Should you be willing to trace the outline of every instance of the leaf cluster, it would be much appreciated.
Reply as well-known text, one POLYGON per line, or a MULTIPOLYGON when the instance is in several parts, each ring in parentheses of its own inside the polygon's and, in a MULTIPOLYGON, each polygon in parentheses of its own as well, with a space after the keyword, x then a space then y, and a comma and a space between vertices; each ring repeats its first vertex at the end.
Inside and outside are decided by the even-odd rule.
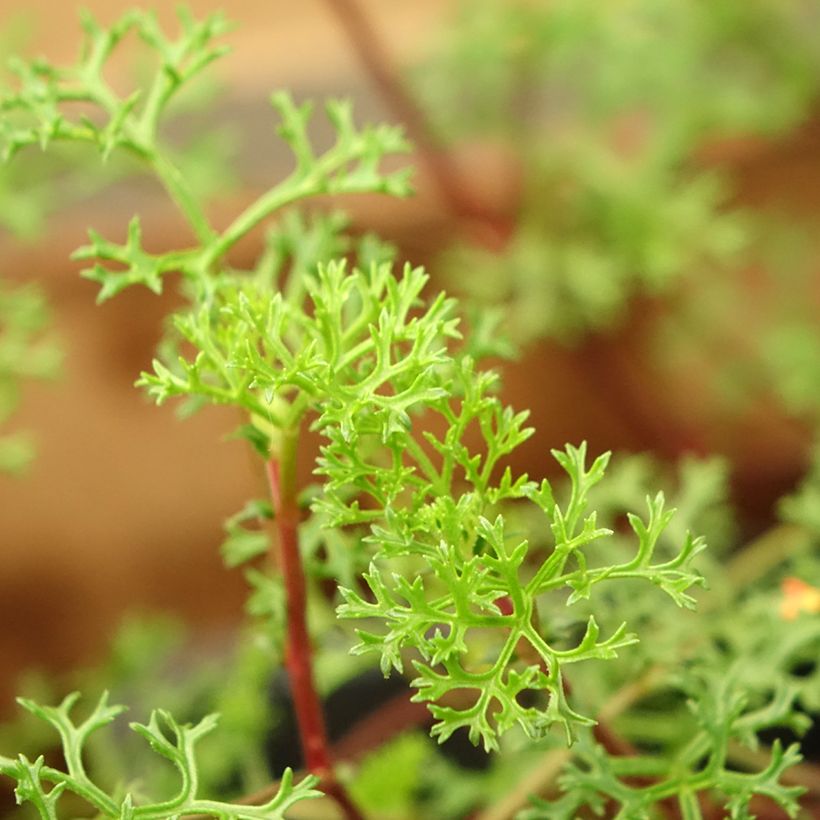
MULTIPOLYGON (((94 266, 83 271, 83 275, 101 284, 98 301, 104 301, 131 285, 140 284, 157 293, 162 291, 163 276, 178 271, 196 287, 207 292, 215 287, 213 280, 220 278, 220 262, 231 247, 267 217, 293 203, 320 194, 379 192, 402 195, 409 191, 406 170, 382 174, 377 167, 385 155, 405 151, 407 147, 399 129, 381 126, 358 129, 354 126, 350 104, 340 101, 327 103, 327 115, 337 134, 336 144, 320 155, 313 153, 308 135, 311 105, 297 106, 285 92, 273 96, 271 101, 282 119, 281 134, 290 144, 298 161, 294 171, 251 204, 221 233, 204 224, 200 231, 200 243, 196 247, 159 254, 148 252, 142 247, 142 231, 137 216, 130 222, 126 242, 122 245, 108 241, 92 230, 89 235, 90 243, 75 252, 74 258, 82 260, 99 260, 94 266)), ((196 224, 205 221, 194 213, 192 222, 196 224)), ((190 209, 182 208, 191 217, 190 209)))
POLYGON ((155 15, 135 10, 127 13, 109 28, 104 28, 87 11, 82 18, 84 39, 79 59, 71 67, 57 67, 42 58, 28 62, 16 59, 9 65, 19 82, 19 88, 0 97, 2 152, 6 160, 28 145, 38 145, 45 150, 53 141, 87 142, 95 146, 105 159, 119 147, 150 160, 156 152, 157 131, 162 113, 183 85, 226 51, 226 47, 212 42, 228 30, 223 15, 215 14, 198 22, 185 10, 180 11, 181 32, 177 38, 167 37, 160 27, 155 15), (156 54, 158 66, 146 89, 138 89, 125 96, 118 95, 106 78, 105 71, 112 55, 124 39, 133 32, 156 54))
MULTIPOLYGON (((549 483, 538 485, 499 469, 505 458, 533 432, 524 426, 527 415, 507 408, 492 394, 498 377, 477 368, 470 354, 453 348, 459 337, 455 303, 443 295, 425 298, 426 273, 408 266, 396 277, 389 262, 348 270, 344 262, 331 262, 307 273, 285 293, 271 288, 269 274, 222 282, 203 306, 175 317, 175 328, 196 355, 173 364, 154 361, 154 372, 140 379, 159 402, 175 396, 241 406, 251 417, 249 434, 264 456, 282 446, 279 438, 297 429, 306 417, 327 438, 317 469, 326 485, 312 506, 332 527, 352 530, 373 562, 364 574, 368 596, 346 586, 342 617, 382 619, 388 633, 361 631, 358 652, 379 651, 384 672, 403 669, 402 651, 416 649, 418 698, 432 701, 442 740, 462 725, 469 727, 473 740, 494 749, 498 735, 517 724, 537 736, 559 722, 572 737, 574 724, 589 722, 569 708, 564 692, 561 664, 611 656, 635 640, 621 624, 604 640, 594 617, 589 618, 585 635, 571 651, 550 646, 536 628, 538 600, 564 587, 571 603, 590 597, 596 584, 607 579, 645 579, 660 587, 680 605, 692 606, 685 589, 700 580, 689 565, 704 543, 688 536, 681 551, 668 561, 652 562, 656 541, 671 518, 661 495, 649 500, 649 521, 630 517, 639 544, 635 555, 619 564, 589 565, 582 548, 612 533, 595 525, 595 515, 583 516, 588 490, 603 478, 606 456, 586 469, 584 447, 555 454, 572 481, 572 496, 566 508, 555 502, 549 483), (554 540, 550 550, 529 551, 527 540, 511 545, 500 511, 504 502, 527 499, 541 509, 554 540), (478 700, 464 709, 439 704, 477 690, 478 700), (520 705, 524 691, 541 694, 542 708, 520 705), (477 432, 482 444, 477 451, 468 442, 477 432)), ((247 560, 261 553, 267 543, 263 534, 236 532, 231 540, 231 561, 247 560)))
POLYGON ((432 702, 430 709, 437 721, 433 731, 442 741, 463 725, 474 742, 482 741, 487 749, 497 748, 500 735, 517 725, 535 739, 555 725, 562 726, 570 742, 580 728, 595 722, 571 708, 565 689, 565 668, 570 664, 596 659, 610 659, 638 639, 623 623, 614 623, 605 639, 594 614, 588 617, 583 634, 566 648, 549 640, 550 623, 559 604, 567 606, 592 597, 594 588, 603 581, 632 578, 651 581, 683 607, 693 604, 685 589, 701 580, 689 563, 705 544, 688 537, 679 554, 669 561, 653 563, 653 553, 659 536, 671 517, 661 496, 649 500, 649 519, 645 522, 636 515, 630 518, 638 543, 634 556, 621 564, 589 565, 586 549, 613 533, 596 525, 595 513, 585 514, 587 490, 603 477, 606 456, 585 467, 585 447, 553 453, 572 481, 573 491, 567 507, 557 504, 546 481, 539 488, 525 479, 512 482, 506 471, 497 485, 471 488, 459 496, 439 495, 430 483, 409 508, 394 501, 384 508, 384 523, 371 524, 374 560, 364 577, 368 591, 342 590, 346 602, 338 612, 343 617, 377 620, 383 629, 358 631, 360 643, 354 652, 379 652, 383 670, 404 669, 404 653, 411 648, 422 658, 414 661, 416 700, 432 702), (507 530, 502 516, 487 517, 500 499, 525 498, 542 509, 553 540, 549 548, 530 550, 528 539, 507 530))
MULTIPOLYGON (((792 779, 779 776, 799 758, 799 745, 792 741, 809 726, 811 714, 817 710, 818 679, 815 661, 820 643, 820 623, 809 612, 788 620, 777 581, 787 573, 808 578, 816 577, 816 568, 807 552, 758 580, 752 577, 740 586, 735 579, 742 557, 704 563, 711 590, 699 596, 698 613, 685 624, 626 586, 609 588, 602 604, 638 626, 645 648, 626 664, 609 664, 597 673, 583 667, 573 672, 573 686, 583 694, 583 704, 598 704, 634 691, 639 699, 610 723, 624 747, 615 750, 584 735, 573 751, 574 761, 561 785, 563 796, 555 803, 541 805, 527 817, 576 817, 583 806, 597 810, 615 805, 621 817, 652 817, 666 815, 673 800, 684 817, 701 817, 699 805, 721 802, 729 816, 753 817, 753 794, 768 796, 796 817, 799 792, 792 779), (780 737, 792 744, 785 752, 780 737)), ((614 495, 592 494, 607 523, 619 515, 646 480, 645 465, 633 460, 621 465, 614 495)), ((720 493, 714 466, 689 464, 685 464, 687 477, 679 489, 682 508, 707 521, 696 501, 709 488, 720 493)))
MULTIPOLYGON (((401 279, 394 278, 390 263, 372 264, 366 272, 357 268, 348 274, 343 260, 329 263, 301 279, 301 287, 285 295, 258 277, 220 283, 209 301, 175 317, 174 325, 181 338, 198 351, 193 360, 180 357, 176 363, 154 362, 154 374, 144 374, 140 382, 159 403, 178 395, 237 405, 247 411, 261 432, 292 429, 312 407, 323 405, 326 424, 332 419, 347 430, 351 418, 370 402, 381 404, 382 414, 396 420, 403 419, 407 407, 427 397, 415 368, 433 369, 442 354, 438 334, 454 334, 456 320, 450 317, 453 305, 441 297, 422 320, 409 315, 427 278, 421 269, 406 268, 401 279), (392 377, 404 387, 396 396, 380 396, 378 390, 392 377), (394 345, 407 347, 409 354, 406 361, 390 361, 394 345), (401 373, 414 373, 414 379, 401 381, 401 373)), ((262 442, 263 453, 270 445, 262 442)))

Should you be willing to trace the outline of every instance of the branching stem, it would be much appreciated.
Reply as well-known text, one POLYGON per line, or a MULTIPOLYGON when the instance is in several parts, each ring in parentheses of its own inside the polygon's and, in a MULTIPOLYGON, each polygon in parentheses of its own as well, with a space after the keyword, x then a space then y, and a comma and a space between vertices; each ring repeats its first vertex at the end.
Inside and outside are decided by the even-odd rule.
MULTIPOLYGON (((192 227, 198 240, 206 246, 217 237, 200 204, 181 173, 156 141, 156 120, 161 102, 159 92, 152 90, 150 107, 157 107, 157 111, 149 111, 141 123, 132 113, 126 123, 127 147, 140 158, 148 162, 168 194, 192 227)), ((87 80, 93 91, 88 98, 105 111, 113 120, 117 117, 121 102, 108 85, 95 76, 87 80)))

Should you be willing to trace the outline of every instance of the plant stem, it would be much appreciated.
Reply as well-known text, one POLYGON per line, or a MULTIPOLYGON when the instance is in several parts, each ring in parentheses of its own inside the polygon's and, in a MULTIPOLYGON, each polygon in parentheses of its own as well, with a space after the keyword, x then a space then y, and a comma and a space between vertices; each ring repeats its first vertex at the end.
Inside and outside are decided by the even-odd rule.
POLYGON ((203 245, 207 245, 216 238, 216 233, 210 224, 202 208, 179 170, 160 149, 155 148, 154 153, 150 160, 153 169, 171 198, 188 221, 194 231, 197 238, 203 245))
POLYGON ((489 229, 493 235, 488 244, 503 245, 513 229, 510 220, 469 192, 463 175, 456 166, 450 153, 444 149, 433 133, 427 118, 403 83, 365 13, 355 0, 327 0, 328 5, 343 27, 359 58, 396 118, 403 124, 411 141, 415 144, 421 161, 451 212, 461 221, 477 223, 489 229))
POLYGON ((335 777, 321 703, 314 683, 312 651, 306 616, 307 600, 306 582, 299 549, 298 535, 299 513, 297 494, 296 459, 299 437, 299 427, 282 431, 277 454, 266 462, 266 469, 278 538, 277 562, 284 579, 286 598, 287 631, 285 656, 292 698, 296 714, 303 755, 307 769, 320 778, 322 790, 338 804, 347 820, 362 820, 362 815, 353 804, 342 785, 335 777))
POLYGON ((223 256, 238 241, 272 213, 295 201, 303 198, 309 193, 317 192, 314 187, 316 180, 306 177, 301 184, 286 184, 273 188, 246 207, 222 233, 209 249, 211 261, 215 261, 223 256))
MULTIPOLYGON (((133 116, 129 117, 126 130, 129 140, 128 145, 131 150, 150 165, 168 194, 192 227, 197 238, 204 246, 208 244, 217 236, 203 210, 180 171, 156 142, 156 114, 152 114, 146 125, 135 120, 133 116)), ((117 117, 122 102, 105 82, 97 81, 89 99, 98 105, 113 119, 117 117)))

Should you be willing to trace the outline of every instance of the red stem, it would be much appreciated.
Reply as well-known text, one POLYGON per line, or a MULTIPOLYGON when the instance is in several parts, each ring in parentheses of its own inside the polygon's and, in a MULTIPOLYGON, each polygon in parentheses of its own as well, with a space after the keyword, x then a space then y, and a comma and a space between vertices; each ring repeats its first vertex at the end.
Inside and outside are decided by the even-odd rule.
POLYGON ((285 457, 285 478, 283 481, 281 461, 271 458, 266 464, 266 468, 278 537, 277 559, 284 581, 286 596, 287 631, 285 660, 306 769, 320 778, 322 790, 337 802, 348 820, 363 820, 363 816, 351 801, 343 786, 335 777, 322 707, 313 678, 312 648, 308 631, 306 616, 307 595, 305 577, 299 550, 298 534, 299 512, 295 489, 295 459, 285 457))
POLYGON ((382 95, 394 117, 401 121, 417 150, 419 158, 452 214, 464 222, 482 225, 488 234, 483 237, 489 246, 501 247, 512 232, 512 222, 469 191, 465 177, 456 165, 451 154, 442 146, 434 134, 424 113, 408 91, 365 13, 355 0, 327 0, 328 5, 344 29, 365 69, 382 95))

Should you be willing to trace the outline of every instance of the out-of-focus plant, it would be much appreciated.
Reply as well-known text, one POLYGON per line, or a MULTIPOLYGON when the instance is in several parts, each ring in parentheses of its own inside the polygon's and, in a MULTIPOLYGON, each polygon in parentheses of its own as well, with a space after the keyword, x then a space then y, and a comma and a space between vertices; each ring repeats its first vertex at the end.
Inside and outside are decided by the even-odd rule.
POLYGON ((30 378, 40 379, 54 377, 59 364, 60 354, 49 328, 48 310, 41 292, 35 285, 16 286, 0 281, 0 471, 17 472, 26 466, 34 453, 34 440, 29 433, 9 430, 10 420, 19 403, 24 382, 30 378))
POLYGON ((513 145, 524 189, 511 237, 503 255, 462 244, 448 253, 444 264, 456 283, 469 283, 469 293, 485 303, 506 305, 509 329, 521 343, 549 335, 571 340, 583 332, 612 326, 633 294, 659 294, 685 277, 711 278, 736 269, 748 259, 744 251, 756 238, 755 224, 731 203, 731 184, 720 172, 699 167, 694 157, 706 141, 729 137, 774 136, 803 122, 816 95, 820 51, 810 33, 818 21, 815 6, 803 0, 695 3, 684 0, 641 0, 605 5, 589 0, 544 3, 467 0, 436 57, 416 72, 416 83, 432 125, 450 140, 500 139, 513 145))

